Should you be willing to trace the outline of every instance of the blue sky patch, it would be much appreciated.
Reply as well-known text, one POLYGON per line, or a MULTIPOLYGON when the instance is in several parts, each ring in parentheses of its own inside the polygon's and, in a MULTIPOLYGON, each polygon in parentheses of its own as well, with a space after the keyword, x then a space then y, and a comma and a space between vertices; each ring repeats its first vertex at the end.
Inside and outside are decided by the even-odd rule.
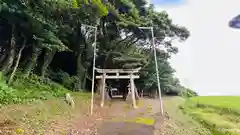
POLYGON ((179 5, 184 3, 186 1, 184 0, 151 0, 152 2, 152 4, 161 5, 179 5))

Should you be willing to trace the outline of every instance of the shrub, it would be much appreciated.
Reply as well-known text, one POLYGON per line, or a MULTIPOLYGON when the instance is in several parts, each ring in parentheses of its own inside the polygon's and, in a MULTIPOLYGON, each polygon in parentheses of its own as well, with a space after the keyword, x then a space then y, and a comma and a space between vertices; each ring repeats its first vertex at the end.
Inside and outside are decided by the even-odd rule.
POLYGON ((49 72, 48 74, 48 78, 61 84, 66 88, 71 90, 75 90, 76 89, 75 84, 77 84, 82 83, 78 80, 80 80, 80 78, 76 76, 71 76, 67 73, 61 70, 60 70, 56 72, 49 72))
POLYGON ((31 98, 33 97, 36 98, 45 99, 48 97, 56 97, 63 96, 65 92, 66 94, 67 89, 66 89, 60 85, 54 82, 47 78, 42 78, 34 74, 30 74, 28 78, 25 77, 20 75, 21 76, 17 76, 17 79, 14 81, 13 86, 16 90, 17 89, 22 92, 28 92, 28 96, 27 94, 26 96, 31 98))
POLYGON ((30 74, 29 77, 25 77, 21 74, 17 74, 10 88, 6 82, 6 80, 2 73, 0 71, 0 104, 6 104, 31 102, 37 100, 45 100, 49 99, 53 97, 62 97, 68 90, 66 89, 62 86, 54 82, 47 78, 42 78, 34 74, 30 74))
POLYGON ((0 72, 0 105, 11 103, 17 103, 21 101, 19 97, 18 99, 17 93, 18 92, 14 89, 10 87, 6 84, 6 81, 4 76, 2 72, 0 72))

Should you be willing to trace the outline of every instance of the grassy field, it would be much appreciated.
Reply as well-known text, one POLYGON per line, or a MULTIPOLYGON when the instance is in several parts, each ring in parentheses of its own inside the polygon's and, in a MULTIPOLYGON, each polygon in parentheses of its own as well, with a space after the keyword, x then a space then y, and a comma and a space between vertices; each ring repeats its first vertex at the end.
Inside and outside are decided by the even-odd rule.
POLYGON ((220 134, 227 135, 239 135, 240 133, 240 96, 200 96, 198 97, 194 97, 186 100, 185 104, 182 108, 187 114, 192 116, 192 117, 200 122, 212 130, 214 135, 222 135, 220 134))

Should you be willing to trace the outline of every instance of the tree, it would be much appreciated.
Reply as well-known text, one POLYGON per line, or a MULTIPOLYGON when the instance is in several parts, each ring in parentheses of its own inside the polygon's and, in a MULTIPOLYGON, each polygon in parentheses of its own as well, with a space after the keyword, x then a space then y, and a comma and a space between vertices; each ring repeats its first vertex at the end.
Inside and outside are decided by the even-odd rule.
MULTIPOLYGON (((156 76, 151 43, 152 38, 150 30, 143 30, 139 27, 150 26, 154 26, 155 43, 157 46, 157 57, 160 75, 161 86, 165 94, 171 91, 180 91, 180 82, 172 75, 175 71, 170 65, 168 61, 170 57, 178 52, 178 48, 172 45, 173 40, 185 41, 190 34, 186 28, 173 24, 167 13, 155 11, 154 6, 146 7, 146 0, 94 0, 90 1, 86 0, 24 0, 5 0, 1 2, 0 9, 0 68, 6 75, 10 75, 9 83, 13 82, 16 71, 22 72, 24 77, 28 77, 30 73, 36 74, 44 78, 48 78, 61 84, 70 89, 90 89, 90 84, 92 76, 91 72, 92 68, 94 31, 86 27, 82 24, 96 25, 98 29, 97 36, 97 51, 96 66, 100 68, 135 68, 142 67, 140 74, 141 78, 136 83, 138 88, 147 91, 155 91, 157 88, 156 76)), ((122 85, 125 89, 128 84, 126 80, 121 80, 122 85)))

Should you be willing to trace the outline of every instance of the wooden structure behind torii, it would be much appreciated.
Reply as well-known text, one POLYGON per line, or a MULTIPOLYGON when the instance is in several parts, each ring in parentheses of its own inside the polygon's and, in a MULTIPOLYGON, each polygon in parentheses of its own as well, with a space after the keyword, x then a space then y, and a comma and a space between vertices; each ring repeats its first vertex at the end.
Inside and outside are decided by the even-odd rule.
POLYGON ((106 93, 105 89, 106 79, 129 79, 130 81, 130 86, 132 102, 134 108, 137 108, 136 102, 135 91, 135 85, 134 80, 140 78, 138 77, 140 76, 135 74, 138 73, 141 68, 133 69, 102 69, 94 68, 97 70, 95 71, 99 73, 102 75, 98 75, 97 74, 96 79, 100 79, 102 80, 98 81, 98 89, 100 92, 101 97, 101 101, 100 106, 102 107, 104 106, 104 102, 106 93), (122 74, 128 74, 126 75, 120 75, 122 74), (112 75, 109 75, 110 74, 112 75))

